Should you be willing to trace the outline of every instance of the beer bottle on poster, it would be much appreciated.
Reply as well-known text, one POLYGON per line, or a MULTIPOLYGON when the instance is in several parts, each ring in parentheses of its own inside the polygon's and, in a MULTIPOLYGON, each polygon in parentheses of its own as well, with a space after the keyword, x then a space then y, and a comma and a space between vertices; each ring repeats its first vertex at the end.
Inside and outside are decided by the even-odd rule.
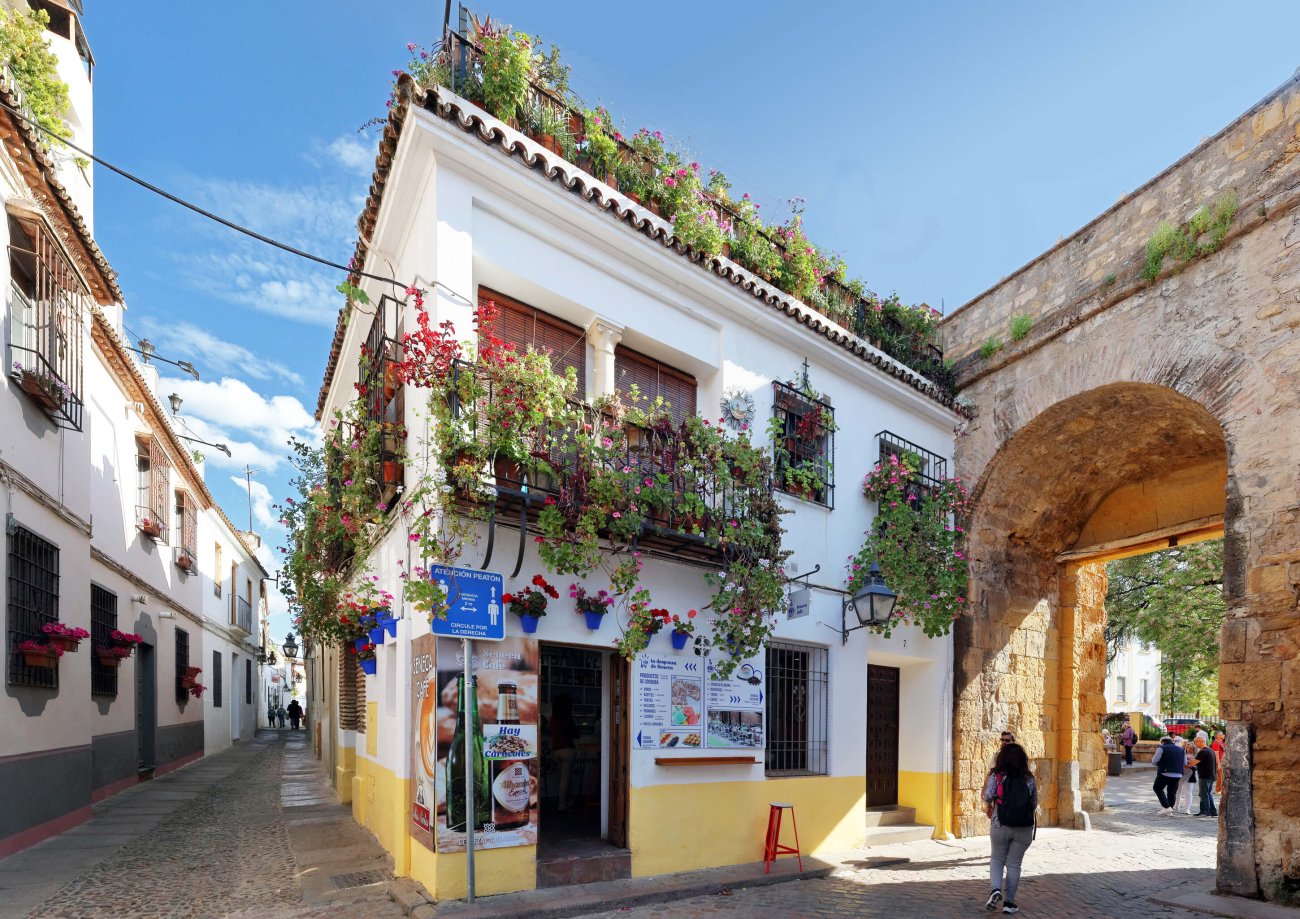
POLYGON ((518 709, 517 686, 514 682, 498 682, 498 716, 491 761, 490 782, 492 790, 492 819, 496 830, 511 830, 529 824, 531 787, 528 763, 531 753, 518 727, 520 723, 518 709))
POLYGON ((483 747, 483 733, 477 710, 476 678, 472 678, 469 687, 465 686, 463 675, 457 675, 457 720, 453 739, 446 761, 446 803, 447 829, 452 832, 466 832, 465 762, 464 758, 465 732, 470 730, 473 755, 474 830, 479 830, 489 821, 491 812, 490 789, 483 747))

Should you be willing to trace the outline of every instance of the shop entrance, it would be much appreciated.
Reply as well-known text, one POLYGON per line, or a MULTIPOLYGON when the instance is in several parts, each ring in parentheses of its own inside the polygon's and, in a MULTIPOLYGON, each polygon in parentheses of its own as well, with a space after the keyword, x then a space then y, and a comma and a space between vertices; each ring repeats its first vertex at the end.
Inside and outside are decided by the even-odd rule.
POLYGON ((899 689, 900 669, 895 667, 868 665, 867 735, 867 778, 866 801, 868 807, 894 806, 898 804, 899 689))
POLYGON ((630 877, 630 854, 626 849, 627 753, 626 664, 606 650, 542 642, 540 650, 540 741, 542 756, 538 793, 538 887, 546 887, 630 877))

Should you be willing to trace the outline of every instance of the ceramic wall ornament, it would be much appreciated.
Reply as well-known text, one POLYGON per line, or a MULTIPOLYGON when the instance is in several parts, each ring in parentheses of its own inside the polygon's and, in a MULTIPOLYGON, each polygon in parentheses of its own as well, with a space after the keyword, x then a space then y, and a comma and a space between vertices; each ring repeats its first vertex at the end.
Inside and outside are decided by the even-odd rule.
POLYGON ((731 388, 724 392, 720 404, 723 419, 735 431, 748 431, 752 425, 755 414, 755 404, 752 395, 747 391, 737 388, 731 388))

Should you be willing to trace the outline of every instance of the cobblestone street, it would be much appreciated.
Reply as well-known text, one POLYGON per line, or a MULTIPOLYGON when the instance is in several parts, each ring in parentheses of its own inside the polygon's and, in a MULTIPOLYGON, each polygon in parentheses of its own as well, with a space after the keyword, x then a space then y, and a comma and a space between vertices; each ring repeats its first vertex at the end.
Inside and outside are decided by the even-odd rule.
MULTIPOLYGON (((1094 815, 1091 832, 1043 828, 1026 855, 1018 901, 1022 915, 1068 916, 1072 919, 1117 919, 1130 916, 1190 919, 1206 914, 1150 903, 1147 897, 1213 889, 1217 820, 1184 816, 1160 817, 1150 786, 1155 773, 1143 769, 1110 780, 1106 789, 1107 813, 1094 815)), ((944 844, 932 841, 871 849, 869 857, 826 878, 731 891, 728 895, 702 896, 670 903, 599 913, 601 919, 636 919, 640 917, 766 917, 786 919, 877 916, 945 918, 951 916, 985 914, 981 907, 988 893, 988 838, 981 837, 944 844), (874 860, 909 858, 907 863, 871 868, 874 860)))
POLYGON ((0 916, 45 919, 81 917, 143 917, 204 919, 227 916, 275 919, 343 915, 363 919, 402 916, 388 895, 384 854, 373 838, 350 821, 350 811, 336 804, 310 751, 307 732, 262 731, 254 741, 138 786, 95 805, 93 820, 0 862, 0 916))

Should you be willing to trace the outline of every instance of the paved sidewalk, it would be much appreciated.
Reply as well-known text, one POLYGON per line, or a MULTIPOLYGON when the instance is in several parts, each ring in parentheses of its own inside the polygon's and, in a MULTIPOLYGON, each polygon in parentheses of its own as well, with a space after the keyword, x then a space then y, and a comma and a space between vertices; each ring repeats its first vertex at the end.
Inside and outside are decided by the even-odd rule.
POLYGON ((92 821, 0 861, 0 917, 17 917, 203 919, 232 916, 277 919, 324 916, 376 919, 403 915, 388 893, 390 875, 385 854, 371 835, 355 825, 347 808, 337 805, 311 753, 307 733, 264 730, 252 742, 206 758, 96 804, 92 821), (337 878, 374 871, 373 884, 340 887, 337 878))

